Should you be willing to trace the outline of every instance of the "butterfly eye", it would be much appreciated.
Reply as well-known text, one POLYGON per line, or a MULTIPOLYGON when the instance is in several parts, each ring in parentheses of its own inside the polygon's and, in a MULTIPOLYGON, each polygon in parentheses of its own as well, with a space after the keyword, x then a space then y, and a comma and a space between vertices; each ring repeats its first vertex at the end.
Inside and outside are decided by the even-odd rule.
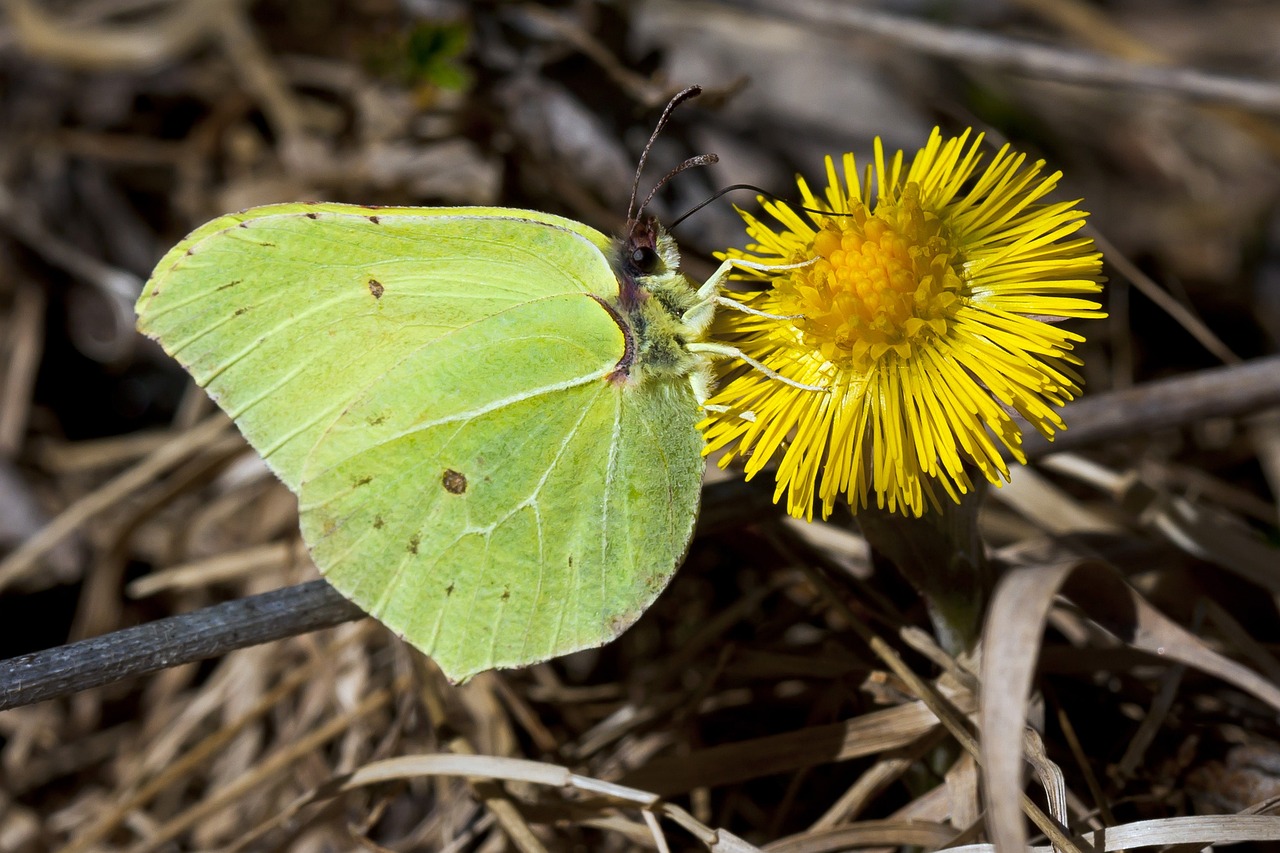
POLYGON ((638 271, 643 274, 650 274, 656 271, 659 267, 660 263, 660 259, 657 253, 653 248, 646 246, 638 246, 632 250, 631 257, 631 262, 638 271))

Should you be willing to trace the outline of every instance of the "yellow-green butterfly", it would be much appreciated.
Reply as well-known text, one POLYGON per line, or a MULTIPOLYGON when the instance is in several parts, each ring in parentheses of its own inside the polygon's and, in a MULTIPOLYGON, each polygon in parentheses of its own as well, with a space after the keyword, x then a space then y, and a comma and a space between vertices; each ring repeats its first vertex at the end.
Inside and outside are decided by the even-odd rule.
MULTIPOLYGON (((333 204, 281 204, 223 216, 197 229, 162 258, 137 303, 140 330, 161 343, 217 401, 300 501, 301 530, 316 564, 337 590, 434 659, 451 679, 460 680, 487 669, 522 665, 607 642, 633 623, 666 585, 688 545, 699 505, 703 443, 698 428, 712 357, 732 352, 704 340, 727 264, 698 289, 679 272, 677 247, 641 206, 618 243, 582 223, 543 213, 501 208, 375 208, 333 204)), ((693 93, 686 89, 662 115, 693 93)))

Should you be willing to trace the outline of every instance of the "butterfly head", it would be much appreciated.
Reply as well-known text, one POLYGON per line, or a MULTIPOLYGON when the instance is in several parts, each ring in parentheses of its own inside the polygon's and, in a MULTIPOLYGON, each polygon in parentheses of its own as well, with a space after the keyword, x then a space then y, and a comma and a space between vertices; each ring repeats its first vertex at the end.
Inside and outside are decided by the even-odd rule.
POLYGON ((653 216, 643 215, 629 223, 627 230, 617 249, 616 259, 619 282, 619 301, 624 308, 635 307, 648 298, 656 282, 667 278, 679 268, 679 254, 675 243, 653 216))

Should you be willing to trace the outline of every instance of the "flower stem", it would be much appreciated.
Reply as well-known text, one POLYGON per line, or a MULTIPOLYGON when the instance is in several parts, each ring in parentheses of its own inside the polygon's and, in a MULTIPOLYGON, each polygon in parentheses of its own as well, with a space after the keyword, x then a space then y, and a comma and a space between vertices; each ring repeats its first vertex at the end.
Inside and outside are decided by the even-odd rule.
POLYGON ((977 520, 986 484, 978 480, 978 488, 963 497, 959 504, 942 500, 940 512, 932 510, 917 518, 871 507, 857 511, 856 519, 874 554, 891 562, 923 597, 939 643, 949 654, 958 655, 972 650, 981 632, 983 616, 994 582, 994 573, 978 533, 977 520))

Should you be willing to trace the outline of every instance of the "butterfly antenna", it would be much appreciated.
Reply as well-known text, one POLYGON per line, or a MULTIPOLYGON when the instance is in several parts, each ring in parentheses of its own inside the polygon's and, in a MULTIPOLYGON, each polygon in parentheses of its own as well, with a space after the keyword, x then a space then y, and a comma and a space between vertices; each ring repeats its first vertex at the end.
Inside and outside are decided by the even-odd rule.
POLYGON ((707 198, 676 218, 667 226, 669 230, 673 229, 686 219, 706 206, 731 192, 742 190, 752 190, 758 195, 786 205, 796 211, 831 217, 851 216, 851 213, 795 205, 786 198, 756 186, 748 184, 735 184, 719 189, 707 198))
MULTIPOLYGON (((644 168, 649 153, 655 141, 665 127, 673 110, 683 102, 697 96, 702 93, 702 86, 693 85, 684 89, 673 96, 666 106, 641 154, 635 176, 628 211, 628 221, 634 221, 639 212, 635 206, 641 174, 644 168)), ((643 204, 639 210, 643 210, 643 204)))
POLYGON ((719 161, 718 154, 708 153, 689 158, 672 170, 658 182, 654 186, 636 212, 636 216, 640 215, 652 200, 658 191, 675 176, 689 168, 694 167, 714 164, 719 161))
POLYGON ((768 191, 750 184, 735 184, 719 189, 707 198, 676 218, 668 226, 668 230, 673 229, 690 216, 696 213, 708 205, 731 192, 742 190, 753 190, 759 195, 763 195, 777 201, 785 201, 785 200, 768 191))

